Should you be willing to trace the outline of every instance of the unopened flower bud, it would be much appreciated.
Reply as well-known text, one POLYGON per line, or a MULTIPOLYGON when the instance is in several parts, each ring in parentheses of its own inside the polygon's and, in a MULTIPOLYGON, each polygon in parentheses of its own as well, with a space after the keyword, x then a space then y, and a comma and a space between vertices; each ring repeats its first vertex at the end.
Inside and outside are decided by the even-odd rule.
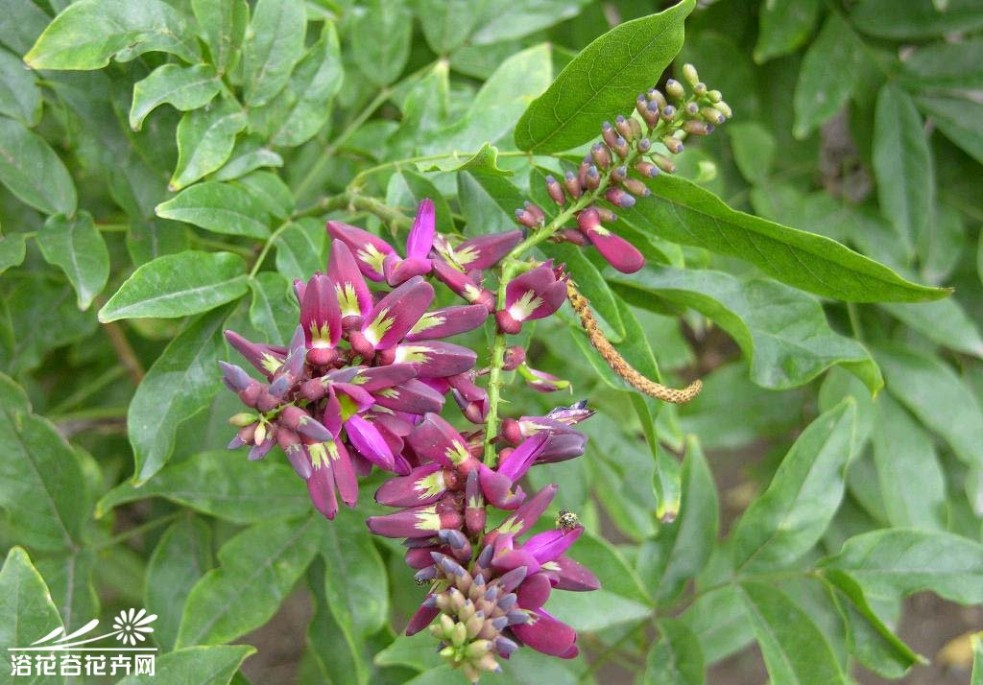
POLYGON ((690 135, 704 136, 710 134, 713 130, 713 126, 701 120, 690 120, 683 123, 683 130, 690 135))
POLYGON ((607 169, 611 163, 611 153, 607 146, 601 143, 595 143, 591 149, 591 156, 597 166, 603 169, 607 169))
POLYGON ((621 189, 612 187, 605 192, 605 199, 611 203, 625 209, 632 207, 636 201, 633 196, 621 189))
POLYGON ((503 371, 514 371, 520 364, 524 363, 526 356, 525 349, 519 345, 508 347, 504 354, 503 371))
POLYGON ((700 110, 699 105, 695 102, 690 102, 686 104, 685 109, 686 114, 691 117, 695 117, 700 114, 700 110))
POLYGON ((723 114, 729 120, 733 115, 731 108, 727 104, 727 103, 721 100, 721 101, 714 103, 713 107, 723 114))
POLYGON ((672 121, 675 117, 677 109, 672 105, 668 105, 661 110, 661 116, 664 121, 672 121))
POLYGON ((236 414, 228 419, 229 424, 239 427, 245 427, 253 424, 261 418, 257 414, 248 412, 242 412, 236 414))
POLYGON ((708 91, 707 87, 705 83, 700 82, 694 85, 693 88, 694 93, 697 97, 701 97, 706 95, 708 91))
POLYGON ((548 193, 553 201, 557 204, 561 206, 565 204, 566 200, 562 187, 558 181, 551 175, 545 178, 548 193))
POLYGON ((664 95, 658 89, 652 88, 647 93, 647 97, 650 102, 655 102, 660 110, 664 109, 667 105, 667 101, 664 95))
POLYGON ((616 182, 620 182, 624 180, 627 176, 627 168, 623 165, 619 166, 612 170, 611 175, 611 179, 616 182))
POLYGON ((644 94, 639 94, 636 99, 636 105, 635 103, 636 110, 644 119, 648 108, 649 102, 644 94))
POLYGON ((701 116, 709 123, 715 125, 720 125, 725 122, 726 118, 720 111, 713 107, 704 107, 700 109, 701 116))
POLYGON ((517 222, 529 228, 536 228, 539 224, 534 215, 526 209, 515 209, 515 217, 517 222))
POLYGON ((651 148, 651 142, 649 138, 643 138, 638 141, 637 148, 639 152, 644 154, 648 152, 651 148))
POLYGON ((593 190, 599 186, 600 182, 600 175, 596 166, 592 165, 587 170, 584 184, 586 188, 593 190))
POLYGON ((640 108, 639 111, 646 123, 650 129, 654 127, 658 124, 660 117, 660 108, 657 102, 651 101, 646 101, 644 108, 640 108))
POLYGON ((682 66, 682 76, 691 87, 695 87, 699 80, 698 72, 692 64, 687 63, 682 66))
POLYGON ((645 161, 641 161, 635 164, 634 169, 643 176, 650 177, 655 177, 660 172, 657 166, 645 161))
POLYGON ((668 96, 676 100, 681 100, 685 98, 685 90, 682 84, 674 79, 670 79, 666 82, 665 89, 668 96))
POLYGON ((617 115, 615 125, 619 134, 626 140, 631 140, 632 136, 632 133, 628 119, 622 115, 617 115))
POLYGON ((573 229, 566 228, 556 232, 553 237, 554 242, 569 242, 579 246, 583 246, 587 244, 586 238, 579 232, 573 229))
POLYGON ((640 138, 643 134, 641 124, 633 116, 628 119, 628 126, 630 135, 626 135, 625 138, 630 141, 640 138))
POLYGON ((545 222, 546 218, 545 214, 542 209, 533 203, 526 201, 524 204, 525 209, 532 214, 536 221, 537 225, 541 225, 545 222))
POLYGON ((635 196, 648 197, 651 193, 650 189, 640 180, 633 178, 627 178, 622 183, 625 189, 635 196))
POLYGON ((589 154, 582 161, 578 168, 577 175, 577 180, 581 188, 587 188, 587 184, 586 180, 587 174, 592 164, 592 160, 589 154))
POLYGON ((564 185, 567 191, 572 198, 576 199, 580 197, 582 193, 582 186, 573 172, 567 171, 564 177, 564 185))
POLYGON ((602 138, 608 146, 613 146, 617 137, 617 133, 608 120, 602 123, 602 138))
POLYGON ((655 154, 650 158, 660 170, 665 173, 674 173, 676 169, 675 163, 663 155, 655 154))
POLYGON ((596 207, 597 214, 600 220, 605 223, 612 223, 616 221, 618 217, 614 212, 607 208, 603 207, 596 207))
POLYGON ((721 91, 717 90, 711 90, 707 92, 707 96, 712 103, 719 103, 722 99, 722 95, 721 91))
POLYGON ((670 136, 666 136, 661 141, 670 153, 674 154, 678 154, 682 152, 684 148, 684 144, 680 139, 670 136))
POLYGON ((627 158, 630 152, 630 148, 625 138, 619 136, 616 142, 614 149, 618 156, 623 159, 627 158))

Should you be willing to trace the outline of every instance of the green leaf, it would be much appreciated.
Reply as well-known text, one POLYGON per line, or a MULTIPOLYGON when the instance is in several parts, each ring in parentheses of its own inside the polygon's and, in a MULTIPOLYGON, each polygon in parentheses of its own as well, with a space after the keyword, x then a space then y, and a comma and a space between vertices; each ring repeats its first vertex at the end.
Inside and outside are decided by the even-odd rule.
POLYGON ((873 36, 900 40, 926 38, 961 32, 970 32, 983 27, 983 11, 975 0, 946 0, 944 12, 928 0, 921 0, 900 4, 891 0, 864 0, 850 13, 850 20, 858 30, 873 36))
POLYGON ((639 601, 639 596, 631 597, 613 592, 603 587, 601 589, 589 592, 559 592, 551 595, 548 610, 562 621, 569 624, 579 631, 594 633, 603 633, 618 627, 635 625, 651 617, 652 607, 639 601))
POLYGON ((408 169, 401 169, 390 178, 386 194, 386 204, 403 212, 406 216, 411 217, 415 215, 419 204, 422 200, 428 198, 433 201, 435 212, 435 222, 437 231, 447 234, 455 232, 452 212, 446 200, 430 179, 423 175, 408 169))
POLYGON ((195 320, 176 337, 169 344, 147 372, 130 403, 127 418, 128 433, 134 454, 135 467, 134 486, 138 486, 160 470, 173 453, 179 425, 206 407, 221 387, 218 365, 219 353, 226 348, 219 341, 221 330, 228 315, 228 309, 224 308, 207 314, 195 320))
POLYGON ((180 463, 168 466, 143 485, 138 486, 128 482, 113 488, 99 501, 96 511, 98 517, 104 516, 112 509, 122 504, 151 497, 162 497, 202 513, 240 524, 255 523, 277 519, 299 517, 311 509, 306 489, 289 466, 271 461, 249 462, 241 451, 215 450, 200 453, 180 463))
POLYGON ((10 377, 0 374, 0 448, 4 457, 0 462, 0 505, 5 513, 3 524, 4 537, 22 542, 37 551, 71 551, 81 544, 81 529, 89 514, 91 504, 84 483, 82 471, 76 454, 50 422, 33 413, 25 392, 10 377))
POLYGON ((161 51, 173 54, 187 62, 198 62, 199 52, 189 17, 162 0, 79 0, 65 9, 47 27, 23 59, 33 69, 93 70, 105 67, 113 56, 120 62, 129 61, 149 51, 161 51))
POLYGON ((873 169, 876 177, 881 211, 911 242, 915 242, 930 221, 934 191, 934 174, 928 139, 924 132, 924 124, 912 98, 899 88, 888 84, 881 89, 877 99, 873 144, 873 169))
POLYGON ((72 178, 62 161, 43 138, 27 129, 20 122, 0 116, 0 180, 18 199, 46 214, 62 213, 70 216, 75 213, 77 200, 76 191, 72 178))
POLYGON ((469 0, 415 0, 413 6, 428 45, 437 55, 446 55, 467 41, 472 30, 481 17, 480 12, 475 11, 475 4, 469 0))
POLYGON ((676 619, 666 618, 657 622, 660 637, 648 654, 645 673, 642 683, 646 685, 703 685, 705 676, 703 655, 699 640, 692 630, 676 619))
POLYGON ((295 202, 290 189, 277 174, 267 171, 253 171, 248 174, 236 179, 236 184, 247 189, 254 199, 260 203, 265 211, 278 219, 285 219, 295 210, 295 202))
POLYGON ((216 182, 205 182, 192 185, 165 202, 158 205, 155 210, 160 217, 193 224, 216 233, 245 236, 260 239, 268 238, 270 234, 268 226, 269 218, 262 203, 244 188, 232 184, 216 182))
POLYGON ((939 42, 917 47, 902 63, 901 81, 906 84, 921 90, 962 89, 983 88, 983 38, 970 38, 955 43, 939 42))
POLYGON ((519 4, 508 0, 484 0, 482 4, 483 11, 479 17, 470 43, 474 45, 483 45, 521 38, 535 32, 558 24, 577 15, 590 0, 525 0, 519 4))
POLYGON ((0 114, 10 117, 29 127, 36 125, 40 120, 42 112, 41 90, 36 83, 34 74, 25 68, 24 63, 17 57, 5 50, 0 49, 0 114))
POLYGON ((759 278, 743 281, 723 272, 704 270, 679 270, 666 267, 649 267, 629 277, 619 276, 608 279, 621 288, 629 288, 695 309, 710 318, 732 336, 751 361, 751 379, 764 388, 783 389, 805 384, 834 364, 842 365, 860 378, 874 394, 884 385, 879 370, 864 347, 855 341, 835 333, 829 326, 822 308, 815 298, 774 281, 759 278))
POLYGON ((819 0, 799 0, 795 2, 767 2, 761 5, 759 16, 759 31, 753 54, 755 62, 759 63, 794 52, 809 39, 819 16, 822 4, 819 0))
POLYGON ((287 345, 299 318, 299 310, 296 298, 286 278, 277 272, 261 272, 255 278, 250 280, 250 288, 252 292, 252 299, 249 311, 250 322, 254 328, 265 336, 265 342, 275 345, 287 345))
POLYGON ((220 74, 230 70, 237 64, 249 17, 249 7, 246 0, 191 0, 191 6, 210 52, 211 62, 220 74))
POLYGON ((178 162, 169 183, 169 190, 177 191, 221 167, 229 158, 234 147, 236 135, 247 126, 247 117, 237 102, 222 98, 219 102, 202 109, 197 109, 183 115, 177 129, 178 162))
POLYGON ((18 266, 24 261, 26 254, 26 248, 24 235, 20 233, 13 233, 15 234, 0 235, 0 274, 12 267, 18 266))
POLYGON ((756 122, 738 122, 727 126, 726 131, 731 143, 734 156, 734 161, 744 178, 753 183, 761 183, 769 174, 775 157, 776 147, 776 141, 769 131, 762 125, 756 122))
POLYGON ((186 603, 176 644, 179 648, 195 644, 216 644, 232 640, 260 626, 270 619, 318 551, 321 539, 317 529, 325 525, 318 515, 295 521, 276 521, 256 524, 232 538, 217 552, 221 567, 209 571, 193 588, 186 603))
POLYGON ((36 240, 46 261, 62 269, 75 289, 78 297, 79 310, 87 310, 96 296, 101 293, 108 280, 110 268, 109 253, 101 233, 96 229, 91 215, 87 212, 79 212, 72 220, 60 214, 49 217, 36 240))
POLYGON ((826 583, 845 624, 850 652, 866 667, 886 678, 901 678, 915 663, 927 663, 924 659, 914 652, 885 625, 869 605, 861 587, 846 573, 833 569, 823 570, 821 579, 826 583))
POLYGON ((695 600, 681 616, 681 620, 698 636, 707 663, 713 663, 738 651, 750 643, 754 636, 740 590, 737 585, 729 584, 696 596, 695 600))
POLYGON ((983 164, 983 133, 977 125, 983 115, 983 104, 977 102, 970 97, 936 97, 920 96, 915 99, 919 107, 938 127, 949 139, 970 155, 978 162, 983 164))
POLYGON ((243 52, 243 74, 245 105, 252 107, 263 105, 276 96, 288 82, 292 70, 303 55, 306 24, 306 14, 303 0, 258 0, 246 36, 243 52))
POLYGON ((18 55, 22 55, 28 51, 49 23, 51 18, 43 9, 33 2, 27 3, 16 2, 5 6, 6 11, 0 16, 0 41, 18 55))
POLYGON ((500 174, 479 168, 462 168, 457 175, 458 192, 463 213, 467 222, 464 228, 465 235, 472 236, 494 233, 500 230, 500 226, 507 225, 514 221, 514 209, 522 207, 525 196, 521 190, 500 174))
POLYGON ((676 597, 688 580, 697 576, 709 559, 717 536, 719 515, 719 506, 716 487, 699 442, 694 436, 688 436, 682 474, 682 497, 679 517, 674 521, 661 525, 655 539, 644 542, 639 551, 638 565, 639 573, 649 590, 659 601, 667 601, 676 597))
POLYGON ((169 104, 179 111, 188 111, 206 106, 222 88, 221 80, 212 66, 201 64, 185 67, 169 62, 157 68, 145 78, 135 83, 133 89, 133 97, 129 117, 130 127, 135 131, 141 130, 145 117, 157 107, 163 104, 169 104))
POLYGON ((972 392, 950 367, 934 356, 928 356, 910 349, 899 346, 875 349, 875 356, 884 371, 889 392, 928 427, 949 443, 956 456, 968 464, 979 466, 983 464, 983 411, 972 392))
POLYGON ((539 153, 559 152, 579 145, 597 136, 599 122, 630 106, 637 94, 648 89, 681 48, 683 40, 683 21, 695 7, 695 0, 683 0, 675 6, 658 14, 622 23, 595 40, 567 65, 544 94, 531 103, 515 127, 515 142, 521 150, 539 153))
POLYGON ((303 57, 292 74, 286 88, 272 105, 282 102, 285 112, 271 139, 272 144, 286 146, 297 146, 311 139, 330 121, 332 113, 331 103, 343 83, 344 75, 337 32, 333 23, 326 22, 320 38, 303 57))
POLYGON ((324 527, 319 550, 326 566, 325 583, 325 594, 332 614, 345 631, 350 632, 356 643, 386 626, 389 611, 388 596, 385 591, 387 584, 386 568, 380 555, 373 542, 373 537, 360 518, 344 515, 330 525, 324 527))
POLYGON ((950 298, 934 302, 911 304, 882 304, 881 307, 905 324, 935 342, 950 349, 983 358, 983 339, 976 324, 967 314, 957 300, 950 298))
POLYGON ((785 685, 832 685, 849 683, 823 633, 804 610, 795 603, 782 591, 773 586, 759 583, 745 582, 740 587, 771 681, 785 685))
POLYGON ((862 534, 847 540, 840 553, 825 562, 825 566, 847 572, 860 584, 866 595, 874 599, 892 600, 924 590, 931 590, 943 598, 963 604, 978 604, 983 601, 983 547, 977 542, 945 532, 909 529, 887 529, 862 534))
POLYGON ((803 60, 794 94, 795 125, 793 129, 795 137, 802 139, 841 110, 853 93, 858 84, 865 58, 864 44, 837 12, 830 12, 819 35, 807 51, 803 60))
POLYGON ((276 237, 274 241, 277 250, 275 262, 278 271, 290 281, 300 279, 305 281, 316 271, 324 271, 326 262, 325 252, 326 232, 322 221, 301 220, 300 222, 290 222, 276 237))
POLYGON ((847 398, 831 410, 817 417, 801 434, 782 461, 765 493, 753 501, 737 523, 733 535, 733 564, 739 570, 772 569, 788 566, 808 552, 819 540, 838 509, 844 493, 846 467, 852 457, 855 420, 854 400, 847 398))
POLYGON ((337 619, 325 591, 329 581, 322 556, 314 560, 308 572, 308 585, 314 600, 314 613, 308 626, 306 644, 310 658, 320 682, 350 683, 354 685, 369 685, 368 655, 363 653, 366 643, 354 636, 350 625, 344 626, 337 619))
MULTIPOLYGON (((215 646, 195 646, 171 652, 158 657, 156 661, 154 679, 166 683, 183 683, 187 685, 229 685, 242 663, 247 657, 256 652, 256 648, 250 645, 217 645, 215 646)), ((117 685, 143 685, 149 679, 143 675, 132 675, 119 680, 117 685)))
POLYGON ((283 167, 283 158, 278 154, 265 145, 265 141, 254 133, 237 141, 229 158, 218 171, 213 174, 211 180, 218 181, 241 180, 241 178, 262 167, 283 167))
POLYGON ((653 196, 627 210, 618 211, 638 227, 678 243, 700 247, 749 261, 771 276, 790 285, 827 297, 849 301, 918 301, 938 299, 947 295, 949 290, 923 286, 908 282, 889 269, 827 238, 787 227, 731 209, 713 194, 684 179, 664 175, 646 182, 653 196))
POLYGON ((399 636, 387 647, 375 655, 373 662, 377 667, 396 666, 404 666, 419 672, 426 671, 439 666, 443 663, 442 659, 433 649, 433 636, 426 631, 422 631, 412 636, 399 636))
POLYGON ((549 256, 566 265, 567 271, 581 293, 590 303, 592 310, 598 315, 603 331, 611 342, 618 343, 625 337, 625 331, 614 295, 601 273, 585 255, 581 247, 563 243, 542 245, 543 251, 549 256))
POLYGON ((148 561, 144 586, 145 609, 158 615, 154 636, 157 643, 166 650, 172 649, 178 633, 181 611, 194 584, 214 565, 212 550, 212 532, 210 526, 198 517, 187 515, 177 519, 162 535, 148 561))
POLYGON ((412 14, 403 0, 368 0, 361 14, 357 15, 351 29, 353 58, 358 67, 372 83, 378 86, 386 86, 394 82, 403 71, 409 58, 412 33, 412 14))
POLYGON ((121 286, 99 312, 99 321, 107 322, 128 318, 169 318, 180 317, 211 310, 222 304, 236 300, 248 290, 245 261, 237 255, 223 252, 213 253, 186 251, 177 254, 160 257, 139 267, 121 286))
POLYGON ((52 599, 65 625, 76 626, 94 616, 98 616, 100 611, 99 598, 93 583, 95 569, 100 558, 91 545, 68 554, 45 558, 38 561, 37 568, 48 585, 52 599))
MULTIPOLYGON (((21 546, 14 546, 9 550, 0 573, 0 642, 8 648, 23 648, 44 637, 56 629, 63 627, 62 620, 52 600, 44 580, 33 565, 27 552, 21 546)), ((15 682, 8 669, 4 675, 11 678, 6 682, 15 682)), ((34 683, 51 681, 39 678, 29 681, 34 683)), ((8 652, 8 662, 5 666, 9 669, 9 661, 13 654, 8 652)))

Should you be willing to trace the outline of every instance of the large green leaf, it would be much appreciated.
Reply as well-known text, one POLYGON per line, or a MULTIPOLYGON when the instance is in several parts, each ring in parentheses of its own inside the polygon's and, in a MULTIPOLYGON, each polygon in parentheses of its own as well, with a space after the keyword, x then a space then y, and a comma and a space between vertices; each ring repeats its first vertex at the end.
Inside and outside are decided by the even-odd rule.
MULTIPOLYGON (((252 645, 217 645, 215 646, 198 646, 182 649, 162 655, 156 660, 154 679, 166 683, 181 683, 185 685, 229 685, 244 660, 257 650, 252 645)), ((119 680, 116 685, 143 685, 149 679, 144 675, 132 675, 119 680)))
POLYGON ((171 53, 188 62, 196 62, 200 55, 189 17, 163 0, 80 0, 70 5, 53 20, 23 59, 32 69, 57 69, 86 70, 99 69, 107 65, 113 56, 120 61, 129 61, 149 51, 161 51, 171 53))
POLYGON ((469 0, 415 0, 413 7, 422 28, 424 36, 428 44, 435 53, 445 55, 467 41, 472 30, 481 17, 480 13, 475 11, 475 4, 469 0))
POLYGON ((278 518, 295 518, 309 511, 310 505, 306 489, 290 466, 272 461, 249 462, 243 453, 219 450, 200 453, 182 462, 165 468, 147 483, 139 487, 126 482, 109 491, 98 503, 96 513, 100 517, 121 504, 151 497, 163 497, 200 512, 237 523, 257 523, 278 518))
POLYGON ((130 127, 135 131, 139 131, 146 116, 157 107, 163 104, 169 104, 179 111, 193 110, 207 105, 221 89, 222 84, 215 69, 209 65, 199 64, 189 67, 169 63, 160 66, 143 79, 134 84, 132 104, 129 115, 130 127))
POLYGON ((250 321, 254 328, 262 334, 263 341, 273 344, 286 346, 296 327, 299 317, 298 303, 287 279, 279 272, 260 272, 256 277, 250 280, 250 288, 252 292, 252 299, 249 310, 250 321))
POLYGON ((785 685, 846 685, 850 682, 842 671, 836 657, 823 633, 809 614, 794 602, 781 590, 771 585, 747 582, 741 584, 741 590, 771 681, 785 685))
POLYGON ((245 188, 232 184, 217 182, 206 182, 192 185, 167 201, 156 206, 156 213, 160 217, 193 224, 217 233, 245 236, 262 239, 269 237, 269 217, 262 203, 245 188))
POLYGON ((892 600, 923 590, 930 590, 944 598, 964 604, 978 604, 983 602, 983 545, 963 537, 939 531, 907 529, 887 529, 862 534, 847 540, 840 553, 825 563, 831 568, 845 571, 857 581, 871 598, 892 600))
POLYGON ((560 23, 579 14, 589 0, 528 0, 518 3, 508 0, 483 0, 480 4, 481 10, 478 16, 470 43, 479 46, 517 39, 560 23))
POLYGON ((948 442, 957 456, 968 464, 983 466, 983 410, 976 398, 966 385, 949 366, 936 356, 929 356, 900 345, 875 349, 875 355, 885 374, 888 391, 931 429, 948 442))
POLYGON ((294 67, 303 55, 306 24, 306 14, 303 0, 258 0, 248 29, 243 49, 243 75, 245 104, 252 107, 263 105, 277 95, 287 83, 294 67))
POLYGON ((63 213, 70 216, 75 213, 77 200, 76 191, 73 180, 62 161, 42 137, 24 127, 23 123, 0 116, 0 182, 18 198, 27 204, 47 214, 63 213))
POLYGON ((938 127, 948 138, 983 165, 983 133, 978 125, 983 113, 983 105, 969 96, 926 96, 918 96, 916 100, 919 107, 938 127))
POLYGON ((206 407, 221 387, 218 365, 219 352, 225 349, 219 341, 222 327, 228 315, 228 309, 224 308, 202 316, 193 322, 172 340, 144 377, 130 404, 127 417, 128 434, 134 453, 135 466, 134 485, 142 483, 158 472, 171 456, 174 450, 179 425, 206 407))
POLYGON ((13 233, 15 234, 0 235, 0 275, 9 268, 20 265, 24 261, 26 254, 26 247, 24 235, 20 233, 13 233))
POLYGON ((360 518, 346 512, 330 525, 324 527, 319 549, 326 567, 325 580, 325 593, 331 612, 344 631, 350 634, 355 641, 359 641, 382 628, 386 624, 389 611, 388 595, 384 590, 387 584, 386 569, 382 559, 372 540, 373 536, 360 518))
POLYGON ((653 196, 639 202, 630 210, 619 210, 633 225, 678 243, 700 247, 749 261, 771 276, 790 285, 824 296, 849 301, 918 301, 938 299, 947 295, 949 290, 923 286, 908 282, 886 267, 855 252, 828 238, 791 228, 731 209, 712 193, 687 180, 665 175, 646 182, 653 196))
POLYGON ((723 272, 704 270, 680 270, 667 267, 649 267, 636 274, 609 278, 621 289, 629 288, 698 310, 731 334, 751 361, 751 377, 760 386, 776 389, 785 389, 806 383, 834 364, 842 365, 863 380, 873 394, 883 385, 878 368, 867 351, 860 343, 835 333, 829 326, 822 308, 814 297, 773 281, 759 278, 743 281, 723 272))
POLYGON ((766 2, 760 6, 758 36, 753 55, 756 62, 762 63, 770 59, 788 54, 796 50, 809 39, 820 13, 821 5, 820 0, 799 0, 795 2, 766 2))
POLYGON ((600 122, 630 108, 637 94, 651 87, 682 46, 684 20, 695 7, 695 0, 683 0, 675 6, 658 14, 622 23, 592 42, 564 68, 544 94, 531 103, 516 125, 515 140, 519 149, 539 153, 559 152, 579 145, 597 136, 600 122))
POLYGON ((191 0, 191 6, 210 52, 211 62, 219 73, 225 73, 237 64, 249 16, 249 6, 245 0, 191 0))
POLYGON ((203 519, 190 515, 185 515, 173 523, 162 535, 148 561, 144 586, 145 608, 159 617, 155 625, 155 640, 163 649, 172 650, 177 636, 182 611, 192 587, 214 565, 212 549, 212 529, 203 519))
POLYGON ((927 228, 931 217, 934 196, 934 175, 928 139, 924 131, 924 124, 910 95, 896 86, 888 84, 881 89, 877 99, 873 143, 873 169, 877 181, 878 197, 882 213, 914 244, 927 228))
POLYGON ((177 191, 223 166, 229 158, 235 145, 235 137, 247 126, 247 117, 237 102, 227 98, 223 98, 207 107, 191 111, 183 115, 177 129, 178 162, 169 183, 169 189, 177 191))
POLYGON ((298 279, 306 281, 316 271, 325 271, 325 251, 326 233, 322 222, 303 219, 298 222, 290 222, 279 232, 274 241, 276 248, 276 256, 275 260, 277 271, 291 281, 298 279))
POLYGON ((223 252, 213 253, 186 251, 177 254, 160 257, 139 267, 120 287, 99 312, 100 321, 105 322, 129 318, 169 318, 180 317, 211 310, 220 305, 237 299, 247 292, 248 287, 244 261, 238 255, 223 252))
POLYGON ((5 512, 4 528, 14 539, 36 550, 55 551, 69 551, 81 545, 81 528, 89 514, 91 505, 77 456, 54 426, 42 417, 34 414, 23 390, 7 376, 0 374, 0 450, 4 456, 0 461, 0 506, 5 512))
POLYGON ((39 122, 42 112, 41 91, 35 81, 35 75, 24 68, 23 61, 6 50, 0 49, 0 114, 13 118, 26 126, 34 126, 39 122))
POLYGON ((79 310, 87 310, 94 299, 104 288, 108 280, 110 268, 109 253, 104 239, 95 226, 91 215, 87 212, 79 212, 72 220, 62 215, 50 216, 38 237, 38 244, 46 261, 61 268, 76 290, 79 310))
POLYGON ((967 32, 983 27, 983 10, 975 0, 946 0, 942 2, 927 0, 914 0, 910 2, 899 3, 894 0, 863 0, 850 15, 850 20, 858 30, 873 36, 895 39, 914 39, 945 35, 950 33, 967 32))
POLYGON ((738 522, 733 533, 733 562, 738 571, 753 571, 790 565, 811 549, 821 537, 838 509, 844 493, 846 467, 852 455, 855 419, 854 400, 849 397, 831 410, 817 417, 802 433, 782 461, 767 490, 750 505, 738 522))
POLYGON ((319 515, 295 521, 274 521, 254 525, 229 540, 218 552, 220 567, 209 571, 193 588, 186 603, 176 644, 178 648, 196 644, 216 644, 232 640, 262 625, 273 615, 319 549, 323 539, 317 530, 325 524, 319 515))
POLYGON ((685 624, 675 619, 666 618, 658 622, 660 637, 648 654, 645 673, 642 683, 646 685, 704 685, 704 661, 699 639, 685 624))
MULTIPOLYGON (((308 585, 314 600, 314 613, 308 626, 306 642, 313 668, 322 682, 342 682, 354 685, 369 685, 368 660, 365 650, 365 640, 356 635, 350 624, 342 624, 336 617, 335 608, 331 606, 326 590, 329 582, 336 582, 328 579, 323 556, 314 560, 308 572, 308 585)), ((346 615, 346 608, 341 607, 342 616, 346 615)))
POLYGON ((957 299, 950 298, 933 302, 908 304, 881 304, 883 308, 906 325, 937 343, 951 349, 983 359, 983 338, 977 325, 968 315, 957 299))
POLYGON ((353 56, 358 67, 370 81, 378 86, 386 86, 395 81, 401 74, 409 59, 412 33, 412 13, 403 0, 370 0, 357 16, 351 30, 353 56))
MULTIPOLYGON (((9 550, 0 573, 0 641, 7 649, 28 647, 34 642, 63 626, 61 617, 53 603, 44 580, 33 565, 27 552, 22 547, 16 546, 9 550)), ((4 682, 22 682, 11 677, 10 660, 15 653, 7 652, 8 662, 5 666, 4 682)), ((49 683, 52 679, 37 678, 23 681, 33 683, 49 683)), ((32 662, 32 652, 20 652, 32 662)))
POLYGON ((936 42, 918 46, 901 64, 903 71, 900 78, 903 83, 922 90, 958 89, 964 90, 983 87, 983 38, 968 38, 955 42, 936 42))

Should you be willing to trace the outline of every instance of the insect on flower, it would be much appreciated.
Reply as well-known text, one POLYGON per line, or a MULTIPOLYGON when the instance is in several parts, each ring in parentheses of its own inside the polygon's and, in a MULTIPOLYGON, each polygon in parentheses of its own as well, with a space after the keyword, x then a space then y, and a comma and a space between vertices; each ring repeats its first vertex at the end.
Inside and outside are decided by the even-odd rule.
POLYGON ((578 515, 573 512, 562 509, 556 519, 556 528, 568 532, 580 526, 580 521, 578 515))

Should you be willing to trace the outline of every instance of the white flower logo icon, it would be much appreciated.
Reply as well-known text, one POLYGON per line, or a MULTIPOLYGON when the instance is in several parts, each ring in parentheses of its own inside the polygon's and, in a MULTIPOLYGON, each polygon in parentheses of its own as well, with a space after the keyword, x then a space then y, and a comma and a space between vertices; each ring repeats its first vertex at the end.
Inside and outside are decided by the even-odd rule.
POLYGON ((153 633, 154 629, 148 625, 157 619, 157 614, 147 614, 145 609, 136 610, 131 608, 120 612, 113 622, 116 637, 124 644, 135 645, 146 640, 145 634, 153 633))

